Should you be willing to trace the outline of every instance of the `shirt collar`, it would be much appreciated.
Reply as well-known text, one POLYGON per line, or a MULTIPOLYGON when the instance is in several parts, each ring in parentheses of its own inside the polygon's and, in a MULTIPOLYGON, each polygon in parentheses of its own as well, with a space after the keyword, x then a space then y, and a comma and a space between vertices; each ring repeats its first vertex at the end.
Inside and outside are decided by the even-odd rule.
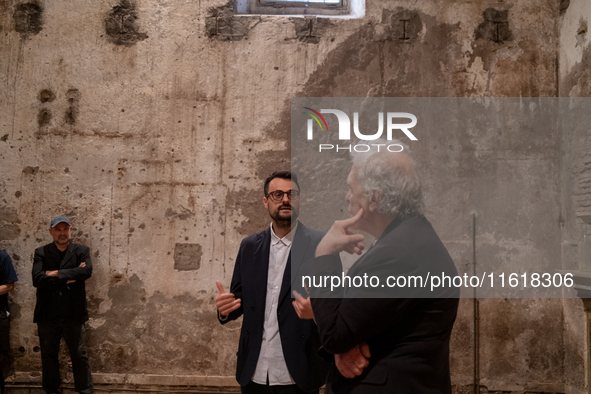
POLYGON ((271 245, 275 245, 280 242, 283 242, 286 246, 290 246, 293 239, 293 235, 296 233, 299 221, 297 219, 296 222, 292 224, 292 228, 290 232, 282 238, 280 239, 274 232, 273 228, 273 224, 271 223, 270 227, 271 235, 271 245))

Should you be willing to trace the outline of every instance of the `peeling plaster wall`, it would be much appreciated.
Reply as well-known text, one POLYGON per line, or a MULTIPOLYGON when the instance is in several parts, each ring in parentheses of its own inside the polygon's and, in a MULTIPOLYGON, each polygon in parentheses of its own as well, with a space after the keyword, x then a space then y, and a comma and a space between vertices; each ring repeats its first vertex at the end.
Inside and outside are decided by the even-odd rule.
POLYGON ((560 76, 560 96, 565 97, 586 97, 591 96, 591 89, 589 65, 591 61, 591 51, 590 47, 591 35, 588 31, 588 24, 591 19, 591 8, 587 2, 578 0, 572 0, 563 12, 560 18, 559 44, 560 76))
MULTIPOLYGON (((591 206, 591 195, 587 180, 591 175, 591 168, 588 163, 591 151, 591 134, 587 128, 563 127, 562 193, 563 211, 562 261, 565 268, 577 269, 577 248, 581 232, 581 219, 576 216, 577 212, 588 211, 591 206)), ((560 65, 559 76, 560 96, 566 98, 591 97, 591 37, 587 31, 591 18, 591 6, 587 1, 571 0, 561 13, 559 29, 559 53, 560 65)), ((588 354, 586 332, 586 318, 581 299, 564 300, 564 322, 565 382, 567 386, 586 392, 590 389, 587 384, 591 367, 588 363, 588 354)), ((565 100, 565 105, 573 106, 573 102, 565 100)), ((589 124, 584 120, 581 124, 589 124)))
MULTIPOLYGON (((50 241, 46 225, 53 214, 66 213, 74 219, 74 239, 91 247, 95 274, 87 284, 90 313, 88 338, 92 370, 100 374, 234 376, 239 321, 222 328, 217 322, 214 303, 216 278, 228 287, 240 239, 269 225, 261 203, 263 178, 274 169, 289 166, 290 98, 297 96, 557 96, 557 38, 558 2, 533 0, 499 2, 411 1, 367 1, 364 18, 347 20, 264 16, 235 16, 226 2, 166 0, 66 2, 0 0, 0 219, 1 243, 13 257, 21 281, 12 295, 14 367, 23 381, 39 379, 40 359, 36 329, 32 322, 34 295, 30 274, 34 248, 50 241)), ((544 225, 524 227, 508 238, 502 234, 513 229, 505 208, 522 195, 508 189, 498 191, 499 200, 491 203, 486 192, 471 197, 490 214, 482 241, 484 249, 514 261, 537 247, 559 259, 560 233, 559 140, 551 135, 550 144, 529 146, 515 138, 472 135, 470 141, 487 140, 487 144, 458 146, 451 154, 442 137, 417 158, 429 175, 425 188, 440 199, 431 201, 430 217, 461 268, 467 266, 472 229, 464 190, 484 179, 492 184, 515 173, 511 185, 527 184, 523 196, 545 193, 549 205, 527 210, 528 200, 513 206, 528 221, 544 225), (428 155, 453 160, 463 184, 448 185, 449 173, 428 155)), ((528 384, 532 391, 549 392, 564 382, 565 366, 562 307, 561 301, 485 300, 482 304, 482 378, 489 390, 518 390, 528 384)), ((452 378, 458 392, 472 383, 472 302, 463 299, 452 341, 452 378)))

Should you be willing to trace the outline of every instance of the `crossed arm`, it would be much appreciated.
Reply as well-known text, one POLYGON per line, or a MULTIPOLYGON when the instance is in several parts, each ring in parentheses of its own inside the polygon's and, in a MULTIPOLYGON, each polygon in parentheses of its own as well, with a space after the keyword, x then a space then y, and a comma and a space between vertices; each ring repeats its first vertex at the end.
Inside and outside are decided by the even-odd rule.
POLYGON ((91 277, 92 273, 92 266, 88 248, 80 255, 79 259, 83 261, 78 267, 49 271, 43 270, 43 254, 36 249, 35 253, 32 272, 33 280, 33 284, 35 287, 51 289, 56 289, 61 285, 65 283, 72 283, 76 281, 83 281, 91 277))
MULTIPOLYGON (((60 271, 58 270, 51 271, 47 270, 49 271, 45 271, 45 274, 50 277, 54 277, 60 279, 59 275, 60 271)), ((87 263, 83 262, 76 268, 85 268, 87 263)), ((66 283, 67 284, 73 283, 76 282, 76 279, 68 279, 66 283)), ((75 268, 73 269, 68 269, 63 271, 71 271, 77 269, 75 268)), ((69 276, 72 276, 71 272, 70 274, 69 272, 69 276)), ((80 276, 79 272, 77 276, 80 276)), ((80 280, 85 280, 83 279, 77 279, 80 280)), ((82 275, 84 274, 83 272, 82 275)), ((65 278, 60 278, 63 279, 65 278)))

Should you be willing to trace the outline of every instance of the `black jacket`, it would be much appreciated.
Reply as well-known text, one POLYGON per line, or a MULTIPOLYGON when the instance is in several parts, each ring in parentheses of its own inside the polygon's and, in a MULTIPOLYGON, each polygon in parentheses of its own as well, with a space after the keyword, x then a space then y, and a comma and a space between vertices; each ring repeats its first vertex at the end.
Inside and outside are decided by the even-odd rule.
MULTIPOLYGON (((291 271, 298 268, 302 262, 314 257, 316 247, 324 234, 310 229, 299 223, 292 245, 291 251, 284 274, 277 307, 279 329, 284 357, 289 372, 298 387, 305 391, 310 392, 322 386, 325 382, 329 364, 318 356, 318 350, 321 346, 316 325, 313 320, 300 320, 293 307, 291 293, 291 271)), ((219 322, 223 324, 244 315, 239 342, 236 379, 243 386, 248 384, 255 371, 262 343, 271 235, 269 228, 264 231, 246 238, 242 241, 235 265, 231 285, 230 292, 242 300, 240 308, 230 313, 227 320, 219 322)))
POLYGON ((33 284, 37 289, 37 300, 34 313, 34 323, 65 320, 77 323, 82 323, 88 320, 85 286, 85 280, 92 276, 92 266, 88 247, 73 243, 69 244, 63 260, 60 259, 59 251, 53 242, 35 250, 34 262, 32 272, 33 284), (49 277, 44 272, 58 270, 58 277, 49 277), (86 262, 86 267, 78 267, 82 262, 86 262), (66 284, 68 280, 74 280, 77 282, 66 284))
MULTIPOLYGON (((449 362, 449 344, 451 332, 457 313, 459 289, 452 287, 440 287, 431 292, 429 287, 379 287, 380 291, 387 291, 390 298, 354 298, 370 296, 371 289, 361 287, 345 289, 346 298, 325 298, 331 296, 325 288, 311 288, 312 305, 320 333, 321 342, 325 350, 334 354, 344 353, 361 343, 368 342, 371 354, 369 364, 361 376, 351 379, 344 378, 333 364, 328 378, 326 393, 411 394, 451 394, 449 362)), ((395 219, 376 242, 348 271, 347 276, 378 276, 383 285, 389 276, 416 276, 439 275, 443 272, 450 277, 457 275, 456 267, 445 247, 426 218, 420 216, 405 220, 395 219)), ((335 256, 322 256, 304 264, 301 271, 313 275, 333 275, 340 272, 335 256)), ((373 293, 381 296, 385 293, 373 293)))

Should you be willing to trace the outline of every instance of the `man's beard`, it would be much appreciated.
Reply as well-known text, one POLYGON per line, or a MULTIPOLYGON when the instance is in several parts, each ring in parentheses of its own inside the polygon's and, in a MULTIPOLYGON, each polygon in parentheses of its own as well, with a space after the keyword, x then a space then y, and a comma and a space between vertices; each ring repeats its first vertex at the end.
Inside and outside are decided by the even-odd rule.
POLYGON ((278 207, 277 211, 272 217, 275 221, 280 227, 286 227, 290 226, 293 221, 294 223, 298 216, 298 211, 294 210, 292 206, 287 204, 283 204, 278 207), (289 207, 291 211, 283 211, 280 209, 285 207, 289 207))
POLYGON ((58 240, 55 242, 58 244, 63 245, 68 243, 69 242, 69 238, 67 237, 58 237, 58 240))

